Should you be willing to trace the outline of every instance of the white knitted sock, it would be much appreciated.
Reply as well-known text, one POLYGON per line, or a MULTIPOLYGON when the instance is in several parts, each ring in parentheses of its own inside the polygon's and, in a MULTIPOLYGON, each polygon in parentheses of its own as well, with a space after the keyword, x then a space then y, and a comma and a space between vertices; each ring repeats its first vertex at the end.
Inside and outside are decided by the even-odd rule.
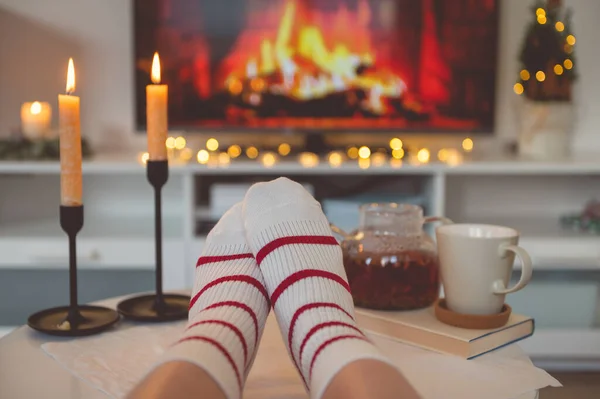
POLYGON ((345 366, 358 359, 376 359, 391 364, 364 335, 354 322, 354 306, 342 261, 341 249, 331 233, 329 224, 318 203, 302 186, 287 179, 281 178, 268 183, 260 183, 251 187, 245 197, 243 215, 247 239, 263 275, 280 328, 289 351, 309 390, 312 398, 319 399, 335 375, 345 366))
POLYGON ((196 364, 207 372, 221 388, 229 399, 241 398, 246 377, 254 360, 270 306, 262 275, 250 250, 245 241, 241 216, 241 204, 237 204, 227 212, 209 234, 201 256, 197 263, 195 281, 190 307, 188 326, 182 337, 161 359, 160 364, 170 361, 181 360, 196 364))

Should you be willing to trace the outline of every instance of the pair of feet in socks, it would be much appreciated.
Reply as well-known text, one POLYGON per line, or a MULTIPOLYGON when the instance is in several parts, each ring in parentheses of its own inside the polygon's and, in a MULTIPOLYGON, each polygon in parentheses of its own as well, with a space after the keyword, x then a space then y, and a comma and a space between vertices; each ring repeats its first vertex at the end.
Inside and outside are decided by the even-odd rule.
POLYGON ((291 358, 298 370, 312 398, 320 398, 335 375, 348 364, 360 359, 372 359, 391 364, 365 336, 355 323, 353 302, 343 266, 341 249, 331 233, 328 222, 316 200, 297 183, 281 178, 268 183, 259 183, 250 188, 243 202, 230 209, 208 235, 205 247, 197 263, 193 294, 190 304, 189 323, 182 337, 164 356, 160 363, 181 360, 193 363, 205 370, 219 386, 228 399, 241 398, 245 380, 254 360, 269 311, 272 305, 291 358))

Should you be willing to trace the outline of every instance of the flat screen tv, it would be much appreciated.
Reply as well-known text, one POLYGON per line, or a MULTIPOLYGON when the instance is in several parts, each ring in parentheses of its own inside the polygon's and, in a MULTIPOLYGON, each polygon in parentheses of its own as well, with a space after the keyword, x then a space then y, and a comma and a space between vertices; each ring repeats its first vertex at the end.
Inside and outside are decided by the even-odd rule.
POLYGON ((135 58, 137 121, 140 127, 145 125, 145 86, 150 83, 151 60, 155 51, 159 52, 162 62, 163 82, 169 85, 169 122, 171 128, 194 130, 257 130, 338 131, 489 132, 493 131, 499 4, 499 0, 135 0, 135 58))

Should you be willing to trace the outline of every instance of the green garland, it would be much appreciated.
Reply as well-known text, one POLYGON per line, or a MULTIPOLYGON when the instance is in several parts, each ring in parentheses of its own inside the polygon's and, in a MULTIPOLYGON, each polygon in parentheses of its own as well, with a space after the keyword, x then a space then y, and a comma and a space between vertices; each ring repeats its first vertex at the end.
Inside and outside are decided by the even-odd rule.
POLYGON ((517 94, 523 94, 528 98, 535 101, 570 101, 572 84, 577 78, 574 48, 576 40, 571 29, 571 20, 572 12, 568 9, 564 11, 560 0, 536 0, 531 8, 533 19, 528 28, 521 48, 519 60, 521 65, 519 77, 514 89, 517 94))
MULTIPOLYGON (((0 160, 60 160, 60 152, 59 139, 49 139, 31 140, 21 137, 6 139, 0 139, 0 160)), ((87 158, 91 156, 92 152, 87 139, 82 139, 82 154, 83 158, 87 158)))

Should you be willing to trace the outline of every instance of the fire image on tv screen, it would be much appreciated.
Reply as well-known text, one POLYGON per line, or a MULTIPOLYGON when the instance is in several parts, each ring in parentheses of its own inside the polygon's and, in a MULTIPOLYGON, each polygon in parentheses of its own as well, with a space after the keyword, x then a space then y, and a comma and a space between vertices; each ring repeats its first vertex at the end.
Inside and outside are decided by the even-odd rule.
POLYGON ((261 129, 332 130, 461 131, 492 131, 494 119, 498 0, 135 0, 136 96, 138 126, 146 125, 145 86, 149 84, 152 58, 155 51, 159 52, 162 65, 162 83, 169 85, 169 123, 172 128, 203 129, 261 129))

